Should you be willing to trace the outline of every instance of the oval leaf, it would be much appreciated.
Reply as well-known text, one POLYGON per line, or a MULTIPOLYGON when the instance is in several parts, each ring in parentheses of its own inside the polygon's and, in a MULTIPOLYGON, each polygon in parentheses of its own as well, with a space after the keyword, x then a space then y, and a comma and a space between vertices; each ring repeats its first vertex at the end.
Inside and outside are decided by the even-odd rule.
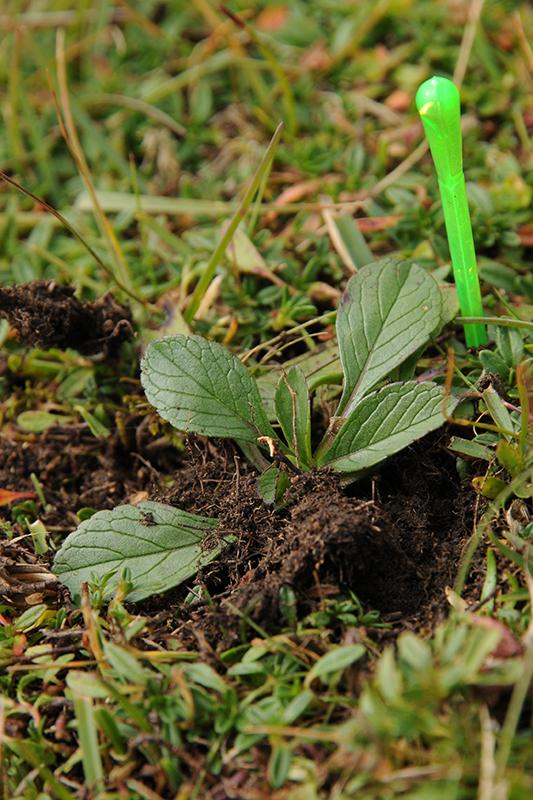
POLYGON ((419 266, 388 258, 365 266, 349 281, 338 310, 337 321, 337 334, 344 375, 344 388, 337 414, 346 417, 352 412, 363 397, 411 354, 427 341, 439 326, 442 309, 442 299, 438 285, 429 273, 419 266))
POLYGON ((273 748, 268 766, 268 776, 270 785, 275 789, 281 788, 287 779, 292 759, 292 753, 289 747, 285 745, 278 745, 273 748))
POLYGON ((37 433, 41 433, 56 425, 66 425, 72 421, 72 417, 61 415, 39 410, 22 411, 17 417, 17 424, 23 431, 37 433))
POLYGON ((259 436, 275 436, 264 411, 255 381, 241 362, 222 346, 198 336, 180 335, 164 338, 150 344, 141 365, 141 381, 148 399, 162 417, 180 431, 194 432, 208 436, 228 437, 254 443, 259 436))
POLYGON ((322 682, 327 683, 332 675, 341 672, 366 654, 366 648, 361 644, 357 643, 338 647, 328 652, 317 660, 305 678, 304 684, 307 688, 311 685, 314 679, 319 678, 322 682))
POLYGON ((287 474, 274 465, 270 465, 260 476, 258 480, 258 491, 260 496, 267 505, 271 505, 281 500, 290 484, 287 474))
MULTIPOLYGON (((434 383, 419 383, 412 381, 388 385, 378 392, 364 399, 348 419, 334 439, 331 449, 320 459, 319 466, 332 466, 336 471, 353 473, 369 468, 402 449, 445 422, 443 411, 443 389, 434 383)), ((453 402, 448 405, 449 411, 453 402)))
POLYGON ((114 574, 106 586, 106 595, 112 594, 124 569, 128 567, 134 589, 128 596, 129 600, 141 600, 153 594, 165 591, 179 584, 196 573, 198 569, 216 558, 230 539, 220 540, 215 547, 207 549, 202 545, 205 537, 215 529, 218 523, 216 519, 200 517, 160 503, 148 501, 135 506, 126 505, 98 512, 82 523, 66 539, 55 558, 54 571, 63 584, 67 586, 74 597, 80 597, 82 582, 114 574))

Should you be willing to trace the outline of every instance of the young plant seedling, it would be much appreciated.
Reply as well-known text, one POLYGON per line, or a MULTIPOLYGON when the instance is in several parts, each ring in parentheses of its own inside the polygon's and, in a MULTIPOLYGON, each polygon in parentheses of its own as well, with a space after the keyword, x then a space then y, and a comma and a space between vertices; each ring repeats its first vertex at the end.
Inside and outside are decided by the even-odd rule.
MULTIPOLYGON (((151 342, 142 363, 142 381, 147 397, 162 417, 180 431, 234 439, 245 454, 260 469, 259 490, 266 502, 279 502, 288 486, 287 467, 297 472, 328 466, 351 480, 441 425, 454 406, 453 400, 445 400, 443 389, 435 383, 396 379, 413 377, 417 354, 450 318, 450 310, 435 279, 419 266, 389 258, 363 267, 348 283, 337 313, 337 339, 344 382, 338 408, 320 445, 313 454, 311 443, 311 393, 303 370, 297 364, 282 370, 270 408, 264 405, 257 382, 242 362, 225 348, 200 336, 180 334, 151 342)), ((217 531, 218 520, 196 516, 160 503, 148 502, 96 513, 67 537, 55 558, 55 572, 76 598, 80 596, 83 581, 95 580, 104 585, 107 596, 115 590, 126 568, 133 587, 127 599, 136 601, 180 584, 217 556, 232 538, 217 531), (206 537, 213 538, 213 547, 206 547, 206 537)))
MULTIPOLYGON (((416 97, 416 102, 436 168, 455 281, 462 315, 469 317, 483 317, 483 312, 471 223, 469 213, 462 159, 462 141, 460 121, 460 92, 451 80, 440 77, 432 77, 419 87, 416 97)), ((485 326, 480 324, 464 324, 467 347, 477 347, 487 343, 485 326)))
MULTIPOLYGON (((298 364, 282 370, 270 409, 263 404, 257 382, 242 362, 221 345, 195 335, 178 334, 150 343, 142 363, 142 381, 147 397, 161 416, 180 431, 234 439, 248 458, 261 469, 259 490, 266 502, 279 502, 290 483, 285 469, 300 471, 328 467, 352 480, 445 422, 444 405, 450 414, 454 401, 445 401, 443 389, 436 383, 393 379, 401 375, 412 379, 418 353, 450 317, 437 281, 421 267, 389 258, 365 266, 349 281, 337 314, 338 349, 344 380, 338 408, 318 449, 311 451, 311 392, 303 370, 298 364)), ((148 502, 96 513, 68 536, 55 558, 55 572, 76 598, 80 596, 83 581, 96 580, 104 584, 106 596, 115 591, 124 569, 128 570, 133 588, 127 599, 136 601, 178 585, 219 555, 232 538, 217 531, 217 520, 192 515, 162 503, 148 502), (213 547, 206 547, 206 537, 213 538, 213 547)))
POLYGON ((433 383, 410 380, 387 382, 391 375, 438 332, 444 323, 442 294, 433 276, 417 265, 388 258, 364 267, 349 282, 337 313, 337 336, 344 383, 339 405, 325 437, 315 452, 311 450, 310 390, 304 374, 297 365, 283 371, 275 392, 273 416, 263 405, 257 383, 240 360, 219 344, 193 335, 179 335, 162 339, 150 344, 143 359, 141 379, 147 398, 163 418, 181 431, 234 439, 254 463, 263 465, 277 455, 296 470, 329 467, 354 478, 444 422, 442 387, 433 383))

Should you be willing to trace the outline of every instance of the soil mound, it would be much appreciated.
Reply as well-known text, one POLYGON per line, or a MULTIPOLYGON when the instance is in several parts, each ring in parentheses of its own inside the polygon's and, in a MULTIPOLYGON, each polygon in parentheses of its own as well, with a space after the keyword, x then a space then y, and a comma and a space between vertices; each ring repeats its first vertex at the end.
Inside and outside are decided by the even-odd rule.
MULTIPOLYGON (((247 467, 232 457, 228 447, 220 449, 217 458, 196 455, 197 463, 182 472, 174 488, 157 498, 187 510, 219 517, 221 531, 235 535, 237 542, 199 575, 196 582, 204 588, 211 602, 191 612, 194 625, 190 627, 191 609, 180 607, 183 594, 179 589, 149 603, 151 611, 164 608, 164 613, 185 613, 187 622, 177 634, 189 637, 191 627, 203 630, 208 639, 219 640, 221 629, 226 631, 229 641, 238 636, 239 627, 246 618, 271 632, 283 624, 283 586, 294 591, 299 616, 320 607, 325 598, 353 591, 366 607, 380 610, 385 620, 399 621, 401 627, 429 632, 448 612, 445 589, 454 582, 462 550, 471 533, 473 511, 466 499, 472 493, 460 484, 453 457, 446 451, 442 434, 434 434, 389 461, 378 476, 343 488, 338 476, 324 471, 293 476, 284 508, 267 507, 257 496, 256 475, 240 471, 247 467)), ((469 595, 477 596, 478 577, 474 569, 469 595)))
POLYGON ((6 318, 24 344, 45 349, 54 348, 73 348, 84 354, 92 354, 103 351, 107 354, 113 352, 123 340, 133 335, 130 311, 116 301, 109 293, 93 302, 83 303, 76 298, 72 287, 62 286, 52 281, 35 281, 30 283, 0 289, 0 317, 6 318))

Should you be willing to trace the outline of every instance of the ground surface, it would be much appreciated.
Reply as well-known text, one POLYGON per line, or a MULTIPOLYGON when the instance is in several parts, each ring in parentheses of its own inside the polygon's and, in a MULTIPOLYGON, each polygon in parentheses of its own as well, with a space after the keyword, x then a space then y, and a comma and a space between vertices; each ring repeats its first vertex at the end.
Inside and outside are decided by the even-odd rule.
MULTIPOLYGON (((527 429, 533 412, 527 362, 533 348, 532 222, 532 18, 527 4, 457 1, 229 3, 227 9, 205 0, 87 5, 73 11, 51 0, 0 14, 0 69, 5 83, 0 168, 8 177, 0 192, 0 651, 2 796, 9 798, 164 798, 334 800, 386 798, 524 800, 533 794, 530 681, 533 673, 530 566, 531 505, 522 474, 532 468, 527 429), (419 359, 416 370, 442 381, 452 362, 453 380, 470 398, 460 423, 442 427, 348 488, 329 472, 294 475, 284 504, 269 507, 258 497, 256 472, 230 442, 182 436, 160 421, 142 395, 138 359, 147 342, 159 335, 191 330, 229 346, 257 371, 332 342, 335 307, 348 277, 369 258, 390 254, 415 260, 443 280, 449 277, 449 258, 433 169, 414 108, 415 88, 435 71, 462 83, 466 171, 486 313, 519 320, 510 339, 493 325, 487 356, 466 351, 459 323, 450 325, 419 359), (234 542, 222 555, 178 588, 136 604, 124 602, 125 585, 108 605, 94 584, 76 605, 49 569, 66 535, 98 509, 156 499, 194 513, 215 516, 234 542), (244 214, 244 222, 200 296, 193 294, 281 119, 285 128, 244 214), (517 467, 502 422, 489 413, 480 392, 489 387, 515 415, 524 457, 517 467), (466 456, 450 449, 453 437, 474 438, 478 450, 466 456), (347 243, 336 213, 357 222, 347 243)), ((320 390, 313 408, 315 430, 323 431, 332 395, 320 390)))

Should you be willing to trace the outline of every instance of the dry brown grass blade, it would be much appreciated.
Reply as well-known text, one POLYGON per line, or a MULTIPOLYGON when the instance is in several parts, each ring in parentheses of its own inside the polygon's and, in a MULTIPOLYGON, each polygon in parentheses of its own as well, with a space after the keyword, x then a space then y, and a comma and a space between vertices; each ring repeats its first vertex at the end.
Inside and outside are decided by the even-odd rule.
POLYGON ((128 266, 113 229, 99 202, 88 165, 83 152, 77 133, 70 105, 66 70, 65 47, 65 31, 61 29, 57 31, 56 42, 56 54, 57 74, 61 104, 60 108, 52 88, 52 95, 56 104, 59 123, 64 138, 68 148, 74 160, 92 203, 95 216, 101 232, 107 243, 115 263, 116 272, 122 284, 127 287, 131 294, 134 288, 128 266))
POLYGON ((43 199, 19 183, 0 169, 0 179, 34 201, 39 206, 43 208, 54 217, 55 217, 62 226, 71 233, 89 253, 108 277, 112 279, 116 286, 128 296, 148 309, 156 311, 158 310, 131 291, 118 280, 113 272, 105 263, 96 252, 73 226, 68 221, 60 212, 43 199))

